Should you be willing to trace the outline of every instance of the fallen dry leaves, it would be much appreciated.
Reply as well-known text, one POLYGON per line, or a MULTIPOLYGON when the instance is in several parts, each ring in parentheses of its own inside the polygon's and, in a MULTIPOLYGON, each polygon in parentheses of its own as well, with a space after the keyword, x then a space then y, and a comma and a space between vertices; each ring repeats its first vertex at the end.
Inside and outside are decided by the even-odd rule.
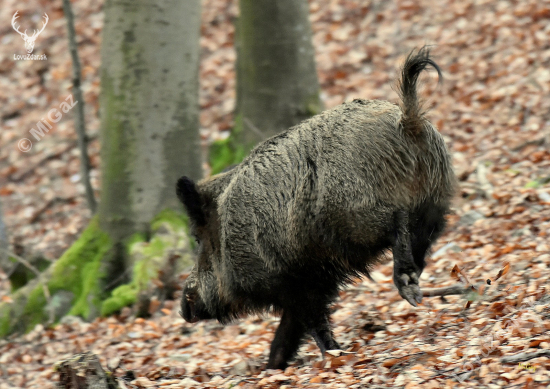
MULTIPOLYGON (((0 342, 0 388, 54 388, 56 377, 51 365, 80 351, 91 351, 130 388, 149 387, 315 387, 374 387, 437 388, 504 387, 537 388, 550 386, 550 313, 548 292, 550 273, 550 143, 550 104, 550 2, 533 0, 504 2, 440 0, 400 1, 310 0, 311 18, 323 101, 328 108, 357 97, 398 101, 391 85, 406 54, 413 48, 432 43, 434 56, 444 73, 444 83, 439 87, 431 77, 422 93, 431 108, 430 117, 446 138, 461 185, 447 232, 436 245, 420 283, 427 288, 456 284, 451 272, 477 288, 473 295, 424 299, 423 305, 415 309, 401 299, 391 283, 392 264, 377 266, 373 281, 362 280, 341 292, 341 298, 334 306, 333 321, 336 337, 347 352, 328 354, 323 360, 311 339, 301 347, 297 361, 284 371, 263 371, 278 319, 270 316, 245 318, 225 328, 213 322, 188 325, 177 315, 177 303, 170 302, 155 308, 151 319, 133 319, 126 309, 118 316, 87 323, 69 317, 53 329, 36 328, 30 334, 0 342)), ((90 217, 79 181, 79 161, 71 114, 64 118, 25 154, 16 145, 52 107, 58 106, 70 92, 70 60, 60 2, 6 0, 0 10, 1 20, 8 21, 17 9, 27 22, 47 11, 51 21, 36 42, 35 54, 47 53, 48 61, 13 61, 13 54, 23 54, 23 40, 6 24, 1 33, 0 144, 0 194, 14 251, 25 257, 39 251, 54 260, 74 241, 90 217)), ((232 19, 238 15, 236 1, 204 0, 201 46, 201 133, 205 142, 225 136, 234 123, 235 83, 232 19)), ((80 53, 84 71, 83 83, 92 165, 92 184, 99 194, 98 104, 102 2, 74 1, 80 53)), ((0 296, 6 302, 7 276, 0 273, 0 296)))

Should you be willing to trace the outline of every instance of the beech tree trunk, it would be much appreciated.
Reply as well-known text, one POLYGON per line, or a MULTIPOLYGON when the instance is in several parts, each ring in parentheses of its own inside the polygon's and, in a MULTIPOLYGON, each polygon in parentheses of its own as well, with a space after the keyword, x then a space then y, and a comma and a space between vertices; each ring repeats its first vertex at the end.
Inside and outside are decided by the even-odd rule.
POLYGON ((100 105, 101 115, 101 144, 102 182, 99 209, 79 238, 60 258, 38 277, 20 288, 8 299, 0 301, 0 337, 11 333, 31 330, 36 324, 53 322, 65 315, 77 315, 89 320, 101 315, 108 315, 153 293, 155 289, 151 281, 166 273, 176 274, 191 263, 183 210, 175 195, 175 185, 181 174, 197 179, 202 176, 198 126, 198 81, 200 0, 143 0, 121 1, 107 0, 104 5, 105 20, 101 51, 102 60, 100 105))
POLYGON ((100 107, 102 123, 101 130, 102 184, 99 212, 100 225, 116 241, 136 232, 146 233, 154 216, 164 208, 181 209, 175 194, 175 183, 182 174, 197 179, 202 177, 198 125, 198 79, 200 16, 200 0, 135 0, 127 2, 107 0, 104 7, 105 19, 101 52, 102 62, 100 107))
POLYGON ((236 23, 237 73, 237 110, 235 132, 235 137, 249 147, 298 123, 307 118, 320 112, 319 87, 315 64, 308 4, 307 0, 240 0, 240 15, 236 23))

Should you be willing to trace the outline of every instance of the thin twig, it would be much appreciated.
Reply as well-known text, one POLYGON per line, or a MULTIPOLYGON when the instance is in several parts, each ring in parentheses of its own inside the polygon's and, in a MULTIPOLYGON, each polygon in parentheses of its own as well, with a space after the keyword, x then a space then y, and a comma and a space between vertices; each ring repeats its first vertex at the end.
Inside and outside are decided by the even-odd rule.
POLYGON ((267 139, 266 138, 266 136, 251 122, 251 120, 245 117, 244 119, 243 119, 246 125, 255 133, 259 136, 261 140, 267 139))
POLYGON ((81 89, 81 65, 78 55, 74 24, 74 15, 70 4, 70 0, 63 0, 63 7, 67 22, 67 26, 69 42, 69 47, 73 64, 73 92, 75 96, 76 111, 75 120, 75 127, 78 138, 78 144, 81 156, 81 178, 84 185, 88 204, 92 214, 96 213, 97 204, 94 195, 90 180, 90 161, 88 156, 87 147, 88 140, 86 136, 84 106, 84 101, 81 89))
POLYGON ((1 248, 1 250, 11 257, 12 257, 21 263, 32 271, 36 276, 40 276, 40 271, 29 262, 25 259, 21 257, 6 249, 1 248))
POLYGON ((21 257, 6 249, 0 248, 0 250, 4 251, 7 255, 15 259, 26 267, 34 273, 42 286, 43 292, 46 299, 48 306, 52 309, 48 309, 49 313, 49 324, 53 323, 55 318, 54 317, 54 313, 53 308, 51 302, 51 295, 46 283, 47 282, 43 282, 39 279, 41 272, 29 262, 25 259, 21 257))

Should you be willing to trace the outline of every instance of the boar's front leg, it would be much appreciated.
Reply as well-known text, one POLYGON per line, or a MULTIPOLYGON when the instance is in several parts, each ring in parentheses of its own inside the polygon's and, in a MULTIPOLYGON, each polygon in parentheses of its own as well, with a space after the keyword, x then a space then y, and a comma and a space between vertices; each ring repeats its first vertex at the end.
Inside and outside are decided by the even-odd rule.
POLYGON ((415 306, 422 301, 422 293, 419 286, 419 277, 422 269, 418 269, 413 257, 411 245, 411 239, 409 231, 408 213, 404 211, 398 211, 396 214, 396 223, 395 240, 392 248, 394 260, 394 274, 393 278, 400 295, 412 305, 415 306))
MULTIPOLYGON (((323 355, 328 350, 340 349, 339 345, 334 339, 330 324, 328 311, 324 309, 320 309, 304 310, 298 314, 291 309, 284 309, 280 324, 276 332, 274 340, 271 346, 270 355, 267 367, 269 369, 285 369, 289 361, 295 354, 305 333, 309 332, 315 340, 323 355)), ((310 308, 315 306, 315 304, 310 304, 310 308)))
POLYGON ((284 370, 287 366, 289 361, 295 354, 306 331, 306 327, 296 314, 285 308, 279 326, 276 332, 275 337, 271 345, 269 360, 267 366, 268 369, 280 369, 284 370))

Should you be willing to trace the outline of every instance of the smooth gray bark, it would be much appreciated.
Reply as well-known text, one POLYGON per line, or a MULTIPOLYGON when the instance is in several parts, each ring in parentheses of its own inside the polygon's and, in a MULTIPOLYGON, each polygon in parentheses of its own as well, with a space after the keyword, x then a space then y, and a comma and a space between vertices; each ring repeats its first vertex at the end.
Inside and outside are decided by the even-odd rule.
POLYGON ((321 108, 319 97, 319 87, 315 64, 308 4, 306 0, 240 0, 240 15, 236 24, 237 68, 237 95, 236 138, 248 146, 280 132, 319 112, 321 108))
POLYGON ((99 212, 101 226, 116 242, 135 232, 146 232, 152 218, 160 211, 166 208, 180 209, 175 193, 175 183, 180 176, 186 175, 194 179, 201 178, 200 139, 198 129, 198 77, 200 14, 200 0, 135 0, 126 2, 107 0, 104 7, 105 19, 101 52, 102 60, 100 107, 101 121, 102 190, 99 212))
MULTIPOLYGON (((142 233, 141 238, 147 238, 152 227, 151 222, 157 216, 176 215, 172 212, 160 212, 166 209, 183 210, 175 194, 175 183, 182 174, 197 179, 202 175, 198 127, 198 70, 200 5, 199 0, 141 0, 124 2, 107 0, 104 6, 105 20, 101 52, 102 58, 100 107, 101 119, 102 192, 98 211, 80 237, 66 253, 38 277, 16 291, 12 296, 14 302, 0 302, 0 336, 32 328, 34 324, 55 320, 68 313, 91 319, 103 312, 107 314, 132 302, 133 295, 149 288, 150 274, 139 274, 139 286, 136 281, 123 297, 110 294, 113 289, 130 281, 134 282, 132 267, 134 262, 147 260, 146 255, 130 257, 126 238, 135 233, 142 233)), ((154 275, 161 274, 172 257, 171 253, 146 264, 154 275)), ((158 245, 164 243, 160 235, 170 235, 165 232, 154 236, 158 245)), ((173 223, 174 228, 181 228, 181 220, 173 223)))

